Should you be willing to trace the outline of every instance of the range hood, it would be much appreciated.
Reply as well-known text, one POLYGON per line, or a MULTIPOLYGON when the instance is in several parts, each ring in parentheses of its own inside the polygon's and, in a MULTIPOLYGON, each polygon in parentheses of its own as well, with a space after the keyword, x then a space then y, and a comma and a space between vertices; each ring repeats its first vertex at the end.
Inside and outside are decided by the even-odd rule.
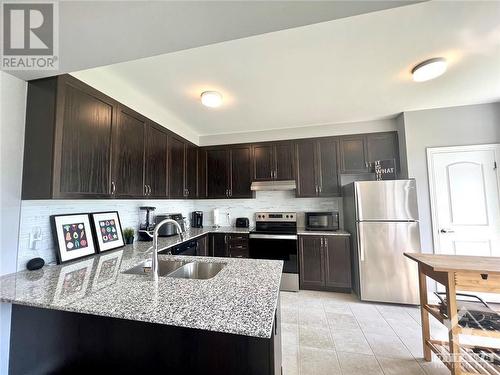
POLYGON ((296 184, 295 180, 286 180, 282 181, 256 181, 252 182, 251 187, 251 191, 273 191, 296 190, 296 184))

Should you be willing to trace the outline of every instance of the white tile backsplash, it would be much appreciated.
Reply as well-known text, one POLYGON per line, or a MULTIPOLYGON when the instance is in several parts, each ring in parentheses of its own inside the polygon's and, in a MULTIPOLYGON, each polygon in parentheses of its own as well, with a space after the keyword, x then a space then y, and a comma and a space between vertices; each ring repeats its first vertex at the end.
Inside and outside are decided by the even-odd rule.
POLYGON ((189 218, 190 211, 197 210, 204 211, 204 227, 213 225, 212 209, 219 208, 219 222, 220 226, 233 225, 237 217, 249 217, 250 225, 254 225, 254 213, 258 211, 290 211, 298 213, 298 225, 303 226, 303 211, 312 211, 341 210, 342 203, 341 198, 295 198, 293 191, 261 191, 256 193, 255 199, 187 200, 119 200, 113 199, 91 200, 36 200, 22 201, 18 256, 18 270, 24 269, 28 260, 34 257, 41 257, 48 263, 55 262, 55 249, 52 237, 49 218, 52 214, 87 213, 103 211, 118 211, 123 228, 128 227, 137 228, 139 221, 139 206, 156 206, 155 214, 168 213, 180 213, 189 218), (42 236, 36 250, 30 249, 30 233, 36 230, 40 228, 42 236), (229 221, 226 219, 229 212, 229 221))

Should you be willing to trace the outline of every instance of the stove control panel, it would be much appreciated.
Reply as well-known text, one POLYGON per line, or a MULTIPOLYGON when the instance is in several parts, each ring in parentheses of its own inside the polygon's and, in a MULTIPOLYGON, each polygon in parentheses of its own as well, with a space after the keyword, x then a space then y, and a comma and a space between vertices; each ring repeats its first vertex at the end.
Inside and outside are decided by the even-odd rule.
POLYGON ((255 213, 255 218, 256 222, 260 222, 264 221, 271 222, 296 222, 296 213, 294 212, 259 212, 255 213))

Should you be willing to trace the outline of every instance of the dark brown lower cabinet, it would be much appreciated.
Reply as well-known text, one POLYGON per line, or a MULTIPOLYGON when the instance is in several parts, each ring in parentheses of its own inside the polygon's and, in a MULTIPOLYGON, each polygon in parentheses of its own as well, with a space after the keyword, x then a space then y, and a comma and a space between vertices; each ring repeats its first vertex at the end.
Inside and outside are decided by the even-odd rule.
POLYGON ((199 256, 207 256, 209 255, 208 248, 208 236, 206 235, 197 239, 197 250, 196 255, 199 256))
POLYGON ((209 236, 209 256, 220 257, 228 257, 227 240, 227 233, 211 233, 209 236))
POLYGON ((222 257, 248 258, 249 256, 248 234, 222 233, 211 233, 209 236, 209 256, 222 257))
POLYGON ((227 234, 228 254, 229 257, 238 258, 249 258, 249 236, 246 234, 227 234))
POLYGON ((321 290, 325 290, 347 292, 351 292, 351 266, 349 242, 348 236, 323 236, 305 235, 299 237, 300 275, 300 289, 321 290))

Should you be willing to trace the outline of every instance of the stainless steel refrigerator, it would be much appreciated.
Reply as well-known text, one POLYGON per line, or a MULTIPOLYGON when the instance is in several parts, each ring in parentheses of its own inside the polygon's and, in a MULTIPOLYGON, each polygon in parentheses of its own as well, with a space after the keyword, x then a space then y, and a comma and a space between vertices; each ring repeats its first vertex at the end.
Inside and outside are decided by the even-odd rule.
POLYGON ((420 252, 420 241, 416 189, 415 180, 391 180, 389 181, 356 181, 343 187, 344 226, 351 234, 351 245, 353 257, 352 270, 353 274, 354 288, 361 300, 387 302, 403 304, 419 304, 418 285, 418 276, 416 263, 404 257, 403 252, 420 252))

